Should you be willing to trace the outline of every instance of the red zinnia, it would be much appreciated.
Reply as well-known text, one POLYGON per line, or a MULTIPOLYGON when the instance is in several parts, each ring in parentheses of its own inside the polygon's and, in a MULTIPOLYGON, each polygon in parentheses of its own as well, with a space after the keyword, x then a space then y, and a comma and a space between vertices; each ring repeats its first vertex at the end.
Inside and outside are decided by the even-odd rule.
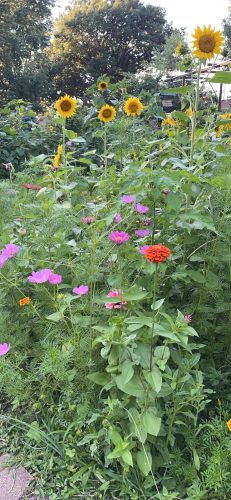
POLYGON ((144 251, 144 254, 147 259, 156 264, 163 262, 164 262, 170 257, 171 253, 170 249, 169 248, 162 245, 163 244, 159 244, 157 245, 151 245, 147 247, 144 251))
POLYGON ((34 190, 38 191, 38 190, 42 189, 42 187, 38 185, 27 184, 23 184, 22 186, 29 190, 34 190))

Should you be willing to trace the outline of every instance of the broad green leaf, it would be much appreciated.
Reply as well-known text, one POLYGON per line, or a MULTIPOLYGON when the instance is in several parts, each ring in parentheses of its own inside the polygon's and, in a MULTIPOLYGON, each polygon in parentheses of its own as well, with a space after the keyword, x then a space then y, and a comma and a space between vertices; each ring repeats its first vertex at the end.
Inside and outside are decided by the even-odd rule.
POLYGON ((130 466, 133 466, 133 461, 131 452, 129 450, 125 450, 124 452, 123 450, 122 456, 121 454, 123 460, 125 463, 126 464, 130 466))
POLYGON ((142 422, 146 429, 148 433, 154 436, 157 436, 159 433, 161 425, 161 418, 156 416, 155 411, 155 409, 151 408, 147 409, 142 415, 142 422))
POLYGON ((168 347, 166 346, 157 346, 154 351, 154 361, 159 367, 163 372, 165 368, 167 362, 170 357, 170 351, 168 347))
POLYGON ((30 428, 26 435, 27 435, 28 438, 31 439, 35 440, 37 443, 40 443, 42 439, 39 430, 39 426, 37 421, 33 421, 30 425, 30 428))
POLYGON ((123 440, 119 433, 114 429, 113 429, 109 431, 109 435, 112 442, 115 446, 122 446, 123 444, 123 440))
POLYGON ((225 71, 219 71, 214 74, 214 75, 209 81, 213 83, 220 83, 231 84, 231 72, 225 71))
POLYGON ((146 454, 143 449, 142 451, 137 452, 136 456, 137 464, 144 476, 147 476, 151 470, 152 466, 152 458, 151 453, 146 451, 146 454))
POLYGON ((145 443, 145 442, 147 438, 147 431, 144 427, 141 421, 141 415, 136 408, 130 408, 128 412, 128 414, 131 426, 131 432, 135 435, 136 435, 139 440, 141 443, 145 443))
POLYGON ((129 291, 125 291, 123 295, 123 299, 127 301, 135 301, 140 300, 144 298, 148 295, 148 292, 144 291, 142 291, 139 287, 135 286, 133 287, 131 287, 129 291))
POLYGON ((133 376, 134 372, 133 366, 131 362, 127 360, 122 364, 122 371, 121 376, 124 384, 127 384, 133 376))
POLYGON ((152 371, 144 371, 144 376, 146 380, 154 390, 155 390, 158 394, 161 389, 162 385, 162 375, 159 369, 160 368, 154 367, 153 366, 152 371))
MULTIPOLYGON (((161 299, 160 299, 155 302, 154 306, 154 310, 156 310, 160 309, 160 308, 163 304, 165 300, 165 298, 161 299)), ((153 310, 153 306, 151 306, 152 311, 153 310)), ((152 323, 152 318, 151 321, 152 323)))
POLYGON ((206 281, 205 277, 203 275, 200 271, 187 271, 187 273, 193 280, 194 281, 200 283, 205 283, 206 281))
POLYGON ((61 312, 58 312, 54 313, 48 316, 46 316, 46 319, 54 322, 58 322, 63 319, 63 314, 61 312))
POLYGON ((130 381, 126 384, 124 384, 123 379, 120 374, 119 376, 117 376, 115 380, 118 388, 123 392, 130 395, 137 397, 144 397, 145 393, 143 386, 138 375, 134 375, 130 381))
POLYGON ((109 373, 99 372, 95 372, 88 375, 87 376, 88 379, 99 385, 105 386, 103 385, 105 385, 111 381, 111 377, 109 373))
POLYGON ((191 86, 184 86, 182 87, 175 87, 162 90, 161 89, 161 94, 183 94, 183 95, 188 93, 191 92, 192 88, 191 86))

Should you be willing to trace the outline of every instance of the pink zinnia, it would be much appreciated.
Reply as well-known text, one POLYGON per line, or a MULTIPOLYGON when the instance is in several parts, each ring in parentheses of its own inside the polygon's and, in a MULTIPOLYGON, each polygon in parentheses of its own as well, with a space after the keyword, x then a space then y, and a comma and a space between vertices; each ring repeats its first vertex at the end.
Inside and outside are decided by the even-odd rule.
POLYGON ((95 221, 95 218, 91 216, 85 216, 87 217, 82 217, 82 219, 81 219, 83 223, 88 224, 90 224, 95 221))
POLYGON ((81 285, 81 286, 73 288, 72 292, 78 295, 86 295, 89 291, 89 287, 86 285, 81 285))
POLYGON ((124 195, 121 197, 121 201, 124 203, 130 204, 134 202, 136 197, 134 196, 136 195, 124 195))
POLYGON ((6 254, 8 258, 14 257, 13 256, 20 251, 20 247, 14 244, 8 243, 2 251, 2 254, 6 254))
POLYGON ((122 218, 120 214, 118 213, 116 213, 113 219, 117 224, 121 222, 122 222, 122 218))
POLYGON ((149 208, 139 203, 138 203, 134 205, 134 208, 136 212, 141 213, 147 213, 149 210, 149 208))
POLYGON ((0 357, 5 355, 10 349, 11 348, 10 344, 4 343, 2 344, 0 344, 0 357))
POLYGON ((128 234, 128 233, 121 231, 122 232, 116 231, 113 232, 108 235, 110 236, 108 236, 111 241, 118 245, 120 245, 128 241, 130 238, 128 234))
POLYGON ((53 273, 51 269, 48 269, 46 268, 36 272, 33 271, 31 276, 30 276, 27 278, 29 282, 38 283, 42 283, 47 282, 49 278, 53 273))
POLYGON ((191 322, 192 320, 192 315, 188 314, 186 315, 184 315, 184 320, 187 322, 191 322))
POLYGON ((48 281, 53 285, 57 285, 61 283, 62 281, 62 276, 58 274, 52 274, 48 277, 48 281))
POLYGON ((136 230, 135 233, 137 237, 139 237, 143 238, 147 236, 151 233, 151 231, 147 229, 138 229, 140 230, 136 230))
POLYGON ((122 303, 121 300, 121 290, 115 291, 117 290, 113 290, 107 294, 107 297, 115 297, 119 299, 118 302, 114 302, 110 303, 110 302, 105 303, 105 307, 108 309, 127 309, 127 302, 122 299, 122 303))
POLYGON ((143 223, 145 226, 149 226, 152 225, 152 219, 147 219, 143 221, 143 223))
POLYGON ((139 252, 143 255, 145 255, 145 251, 149 246, 150 245, 145 245, 141 247, 140 246, 139 252))

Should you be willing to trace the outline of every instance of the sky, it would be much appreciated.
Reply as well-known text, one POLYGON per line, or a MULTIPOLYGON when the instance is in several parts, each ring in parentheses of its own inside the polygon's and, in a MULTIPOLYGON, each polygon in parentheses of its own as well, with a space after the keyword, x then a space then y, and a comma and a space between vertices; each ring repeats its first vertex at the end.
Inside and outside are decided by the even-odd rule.
MULTIPOLYGON (((166 17, 169 22, 173 21, 173 27, 178 28, 185 27, 188 35, 191 35, 197 25, 206 25, 210 24, 217 29, 221 28, 222 20, 228 16, 228 10, 229 0, 219 0, 218 2, 215 0, 143 0, 144 4, 158 5, 166 9, 166 17)), ((70 2, 71 4, 71 0, 57 0, 56 6, 54 9, 54 17, 61 13, 70 2)))

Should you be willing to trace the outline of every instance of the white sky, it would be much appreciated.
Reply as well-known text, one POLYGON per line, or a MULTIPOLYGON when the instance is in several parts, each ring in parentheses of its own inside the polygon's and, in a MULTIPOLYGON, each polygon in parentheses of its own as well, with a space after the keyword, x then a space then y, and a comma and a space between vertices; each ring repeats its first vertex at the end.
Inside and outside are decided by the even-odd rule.
MULTIPOLYGON (((188 35, 191 35, 197 25, 206 25, 210 24, 217 29, 220 29, 222 20, 228 16, 228 10, 229 0, 152 0, 143 0, 143 4, 149 4, 166 8, 166 17, 169 22, 172 21, 175 28, 185 27, 188 35)), ((55 17, 64 10, 66 6, 72 3, 71 0, 57 0, 57 7, 54 8, 54 15, 55 17)))

